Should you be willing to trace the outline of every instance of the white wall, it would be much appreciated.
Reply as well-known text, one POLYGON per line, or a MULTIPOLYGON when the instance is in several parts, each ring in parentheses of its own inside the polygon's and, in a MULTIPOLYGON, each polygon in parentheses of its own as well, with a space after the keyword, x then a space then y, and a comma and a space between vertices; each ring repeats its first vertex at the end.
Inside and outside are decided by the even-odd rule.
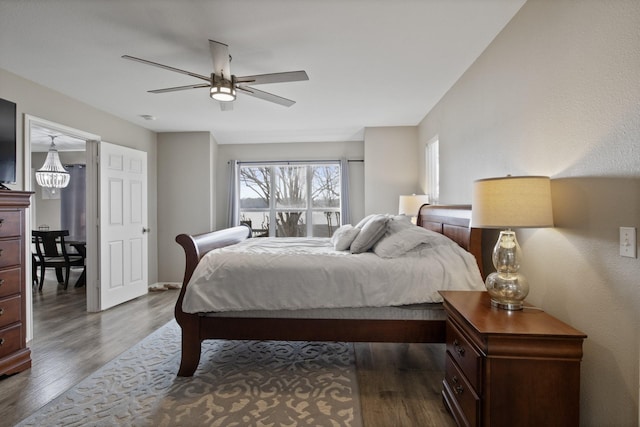
POLYGON ((218 145, 209 132, 183 132, 179 133, 158 133, 158 256, 159 260, 158 275, 161 281, 182 282, 184 270, 184 251, 175 241, 175 237, 180 233, 196 234, 210 231, 215 228, 216 206, 216 188, 213 178, 218 145))
MULTIPOLYGON (((363 143, 359 141, 351 141, 349 142, 292 143, 256 144, 232 144, 220 145, 217 165, 216 180, 218 198, 217 221, 217 229, 227 227, 228 191, 228 164, 229 160, 250 161, 307 160, 338 160, 343 157, 349 160, 363 160, 363 143)), ((364 177, 363 173, 364 167, 362 162, 349 162, 350 186, 351 222, 355 223, 364 217, 363 209, 364 205, 364 177)))
POLYGON ((399 206, 399 196, 409 194, 423 194, 423 191, 418 188, 417 181, 419 161, 415 154, 415 149, 418 139, 418 131, 416 126, 405 126, 401 127, 387 127, 365 128, 365 214, 378 213, 388 213, 397 214, 399 206))
POLYGON ((153 132, 109 114, 52 90, 22 78, 0 68, 0 97, 17 103, 18 126, 17 131, 18 158, 17 171, 18 183, 11 188, 23 190, 24 186, 23 156, 24 156, 23 119, 26 114, 90 133, 100 135, 102 140, 116 144, 147 152, 148 170, 148 223, 152 231, 149 236, 148 265, 148 275, 150 283, 157 281, 157 236, 153 231, 157 229, 156 203, 157 204, 156 134, 153 132))
POLYGON ((636 0, 529 0, 495 40, 420 124, 416 153, 420 158, 423 144, 435 135, 439 135, 441 166, 441 200, 445 203, 470 203, 473 179, 493 176, 538 174, 551 176, 556 228, 519 232, 525 259, 522 272, 530 279, 531 291, 528 300, 587 334, 582 367, 581 402, 581 426, 638 426, 639 352, 640 260, 618 256, 618 226, 640 227, 640 25, 640 3, 636 0))

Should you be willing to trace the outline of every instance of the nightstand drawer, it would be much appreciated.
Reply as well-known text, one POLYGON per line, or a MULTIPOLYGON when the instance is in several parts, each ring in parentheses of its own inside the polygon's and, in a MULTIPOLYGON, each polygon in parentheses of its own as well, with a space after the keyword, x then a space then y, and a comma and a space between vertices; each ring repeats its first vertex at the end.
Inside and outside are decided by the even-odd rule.
POLYGON ((0 211, 0 238, 5 237, 16 237, 21 235, 21 212, 8 210, 9 211, 0 211))
POLYGON ((0 299, 0 328, 11 324, 19 321, 21 317, 21 299, 20 294, 16 296, 2 299, 0 299))
POLYGON ((13 268, 4 270, 0 270, 0 298, 11 295, 20 293, 21 277, 21 273, 22 271, 20 267, 13 268))
POLYGON ((18 239, 14 240, 10 240, 0 241, 0 268, 8 266, 19 265, 21 262, 21 240, 18 239))
POLYGON ((19 323, 4 329, 0 328, 0 359, 4 356, 12 353, 18 350, 22 347, 21 336, 21 331, 22 325, 19 323))
POLYGON ((475 390, 479 390, 479 384, 481 384, 482 360, 482 355, 477 352, 475 348, 465 337, 462 333, 451 321, 446 323, 446 347, 448 352, 456 362, 475 390))
MULTIPOLYGON (((479 410, 480 406, 480 399, 473 388, 469 383, 462 372, 460 371, 450 355, 447 355, 445 371, 445 385, 448 389, 449 395, 454 399, 457 404, 458 408, 462 413, 467 425, 472 426, 477 426, 480 418, 479 410)), ((466 425, 463 423, 459 422, 459 425, 466 425)))

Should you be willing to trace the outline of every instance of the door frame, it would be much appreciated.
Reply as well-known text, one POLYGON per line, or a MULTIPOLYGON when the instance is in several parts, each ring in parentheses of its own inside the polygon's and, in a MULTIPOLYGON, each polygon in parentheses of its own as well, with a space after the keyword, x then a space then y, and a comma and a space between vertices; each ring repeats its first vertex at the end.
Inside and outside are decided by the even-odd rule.
MULTIPOLYGON (((23 179, 25 191, 33 191, 35 185, 32 179, 31 150, 31 127, 35 125, 43 127, 71 136, 86 140, 86 165, 87 169, 86 198, 87 263, 86 267, 87 293, 87 311, 97 311, 99 294, 99 290, 94 286, 88 286, 89 283, 98 284, 98 237, 97 230, 98 224, 97 215, 98 201, 97 158, 97 146, 102 137, 94 134, 44 119, 24 113, 24 120, 23 137, 24 141, 23 164, 23 179)), ((27 342, 33 338, 33 304, 31 292, 26 292, 25 298, 27 323, 26 328, 26 336, 27 342)), ((24 256, 27 263, 26 272, 26 283, 31 285, 31 245, 27 243, 24 256)), ((32 212, 28 207, 26 214, 25 225, 26 235, 30 236, 32 212)))

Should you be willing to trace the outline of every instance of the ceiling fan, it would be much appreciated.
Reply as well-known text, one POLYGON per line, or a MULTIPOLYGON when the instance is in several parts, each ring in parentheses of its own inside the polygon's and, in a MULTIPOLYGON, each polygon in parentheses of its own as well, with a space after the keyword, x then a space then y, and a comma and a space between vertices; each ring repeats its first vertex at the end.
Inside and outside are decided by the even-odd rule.
POLYGON ((228 45, 209 39, 209 45, 213 63, 213 71, 210 76, 206 76, 124 54, 122 58, 165 69, 171 71, 187 75, 206 81, 208 83, 202 83, 147 91, 151 93, 162 93, 201 88, 210 88, 210 98, 220 101, 221 110, 233 110, 232 103, 236 98, 236 93, 241 93, 288 107, 292 106, 295 101, 253 88, 252 85, 301 81, 310 79, 305 71, 296 71, 275 73, 238 77, 230 73, 230 65, 231 57, 228 50, 228 45))

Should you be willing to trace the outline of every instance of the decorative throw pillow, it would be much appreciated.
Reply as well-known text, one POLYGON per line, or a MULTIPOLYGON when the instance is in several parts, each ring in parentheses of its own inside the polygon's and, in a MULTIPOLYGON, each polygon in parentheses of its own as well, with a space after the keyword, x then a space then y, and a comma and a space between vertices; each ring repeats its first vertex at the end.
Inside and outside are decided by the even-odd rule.
POLYGON ((401 256, 421 244, 432 242, 439 240, 441 236, 440 234, 423 228, 412 225, 411 227, 403 228, 398 231, 392 233, 388 233, 373 246, 374 253, 382 258, 396 258, 401 256))
POLYGON ((373 218, 377 214, 370 214, 364 218, 355 225, 356 228, 362 229, 367 222, 373 218))
POLYGON ((351 252, 355 254, 365 252, 371 249, 376 242, 385 234, 387 227, 387 222, 389 221, 389 217, 382 214, 374 215, 374 216, 366 222, 357 236, 351 245, 351 252))
POLYGON ((353 241, 361 231, 359 228, 354 227, 350 224, 342 226, 335 231, 331 239, 331 242, 334 246, 335 250, 342 251, 349 249, 353 241))
POLYGON ((387 235, 397 232, 403 229, 408 228, 415 227, 415 225, 411 223, 411 217, 404 215, 395 215, 391 216, 389 222, 387 226, 387 235))

